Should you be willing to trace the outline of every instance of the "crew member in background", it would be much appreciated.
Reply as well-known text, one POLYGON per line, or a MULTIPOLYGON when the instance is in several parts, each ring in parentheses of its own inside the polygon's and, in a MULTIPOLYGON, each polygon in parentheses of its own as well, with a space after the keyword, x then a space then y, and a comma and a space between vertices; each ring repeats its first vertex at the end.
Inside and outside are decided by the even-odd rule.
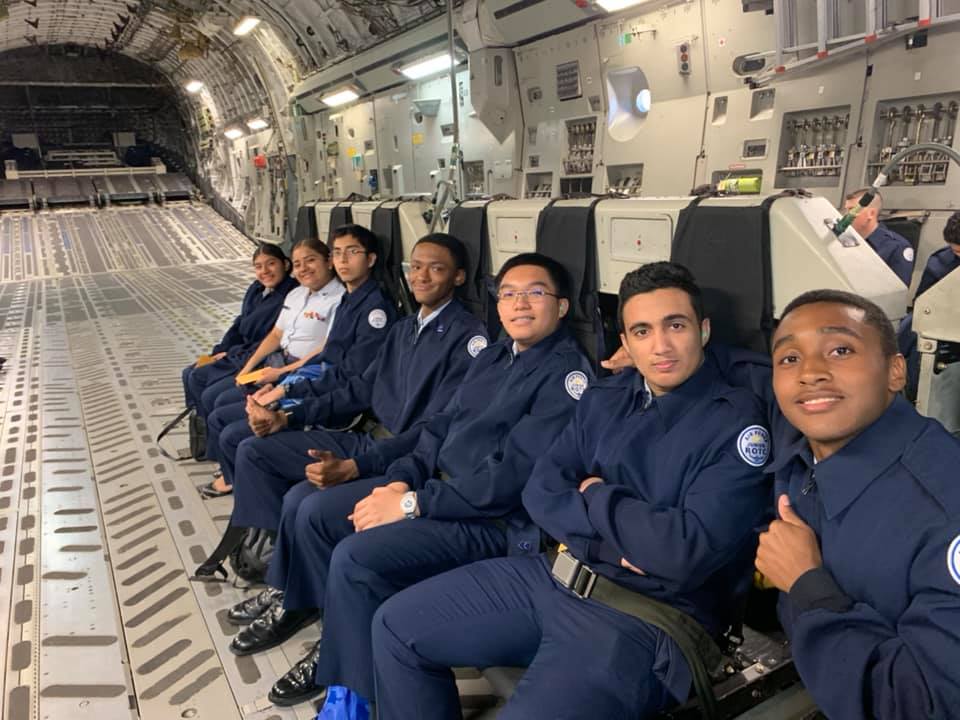
MULTIPOLYGON (((909 288, 911 282, 914 265, 915 253, 908 240, 891 230, 879 222, 879 214, 882 209, 882 196, 876 191, 873 201, 859 212, 851 225, 877 254, 909 288)), ((860 199, 870 188, 863 188, 846 195, 843 212, 847 212, 858 204, 860 199)))
POLYGON ((960 267, 960 212, 956 212, 948 220, 943 231, 943 237, 947 245, 935 252, 929 257, 919 283, 915 297, 919 297, 927 290, 948 274, 960 267))

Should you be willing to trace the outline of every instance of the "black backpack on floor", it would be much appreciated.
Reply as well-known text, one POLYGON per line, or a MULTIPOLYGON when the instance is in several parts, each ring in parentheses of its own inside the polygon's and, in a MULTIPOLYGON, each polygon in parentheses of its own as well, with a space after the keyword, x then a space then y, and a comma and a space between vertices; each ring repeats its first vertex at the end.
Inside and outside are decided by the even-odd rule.
POLYGON ((251 584, 262 584, 274 549, 275 533, 258 528, 247 528, 228 526, 218 546, 204 562, 196 569, 191 579, 204 582, 225 581, 229 575, 223 563, 226 559, 236 576, 251 584))
POLYGON ((157 446, 161 454, 170 460, 179 461, 191 459, 202 461, 206 460, 206 428, 205 421, 192 407, 188 407, 163 427, 156 439, 157 446), (162 446, 161 442, 164 437, 188 416, 189 449, 186 455, 181 451, 177 451, 176 455, 170 453, 162 446))

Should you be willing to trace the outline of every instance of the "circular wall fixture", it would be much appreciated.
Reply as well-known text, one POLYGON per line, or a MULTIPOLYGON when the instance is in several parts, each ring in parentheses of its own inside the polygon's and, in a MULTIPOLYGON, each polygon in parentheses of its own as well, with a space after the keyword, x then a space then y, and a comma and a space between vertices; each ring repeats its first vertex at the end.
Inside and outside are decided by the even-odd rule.
POLYGON ((609 108, 607 120, 607 130, 611 138, 618 142, 626 142, 633 139, 640 131, 652 106, 652 96, 646 76, 639 67, 629 67, 610 69, 607 73, 606 79, 609 101, 609 108))
POLYGON ((635 100, 636 110, 645 115, 650 110, 652 102, 652 96, 649 89, 645 88, 638 93, 635 100))

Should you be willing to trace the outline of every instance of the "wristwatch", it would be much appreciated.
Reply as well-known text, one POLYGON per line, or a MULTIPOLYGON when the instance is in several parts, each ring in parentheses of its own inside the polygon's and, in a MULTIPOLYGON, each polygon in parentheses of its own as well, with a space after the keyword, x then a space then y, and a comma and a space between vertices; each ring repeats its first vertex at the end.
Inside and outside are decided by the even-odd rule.
POLYGON ((408 491, 402 496, 400 506, 406 519, 414 519, 417 515, 418 505, 416 492, 412 491, 408 491))

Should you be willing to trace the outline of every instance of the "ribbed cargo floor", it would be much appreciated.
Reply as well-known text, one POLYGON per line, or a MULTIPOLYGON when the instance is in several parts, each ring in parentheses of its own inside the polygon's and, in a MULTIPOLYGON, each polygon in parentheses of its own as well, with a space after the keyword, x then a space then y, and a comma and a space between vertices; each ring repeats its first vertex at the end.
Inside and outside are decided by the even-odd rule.
MULTIPOLYGON (((318 636, 316 627, 303 632, 282 648, 254 658, 236 658, 226 649, 234 629, 222 621, 224 609, 245 596, 230 585, 189 583, 187 574, 213 547, 230 510, 230 499, 202 502, 194 487, 210 480, 210 465, 169 462, 159 455, 152 441, 162 424, 181 409, 180 369, 212 344, 229 322, 250 279, 251 243, 206 206, 182 205, 0 215, 0 355, 9 359, 0 374, 0 558, 0 658, 4 670, 3 717, 11 719, 209 718, 310 718, 316 713, 309 704, 292 711, 272 708, 265 698, 270 686, 318 636)), ((186 446, 182 433, 170 445, 186 446)))

